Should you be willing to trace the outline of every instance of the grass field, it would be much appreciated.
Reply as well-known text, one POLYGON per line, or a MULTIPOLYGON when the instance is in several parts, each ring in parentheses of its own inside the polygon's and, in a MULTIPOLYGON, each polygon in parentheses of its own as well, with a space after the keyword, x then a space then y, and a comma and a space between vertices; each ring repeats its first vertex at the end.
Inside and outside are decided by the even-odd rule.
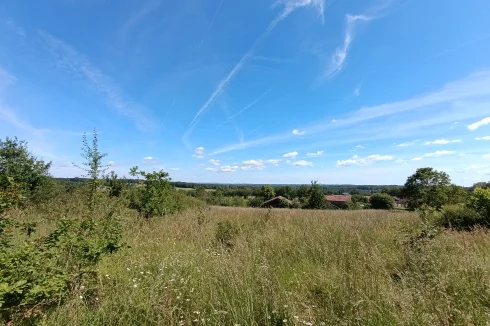
POLYGON ((89 301, 81 290, 43 319, 43 325, 487 325, 490 320, 490 237, 487 231, 459 232, 445 231, 431 240, 419 235, 420 219, 413 213, 401 211, 346 211, 268 210, 244 208, 225 208, 213 207, 149 221, 138 220, 132 216, 126 215, 125 239, 129 247, 107 258, 100 264, 96 298, 89 301))

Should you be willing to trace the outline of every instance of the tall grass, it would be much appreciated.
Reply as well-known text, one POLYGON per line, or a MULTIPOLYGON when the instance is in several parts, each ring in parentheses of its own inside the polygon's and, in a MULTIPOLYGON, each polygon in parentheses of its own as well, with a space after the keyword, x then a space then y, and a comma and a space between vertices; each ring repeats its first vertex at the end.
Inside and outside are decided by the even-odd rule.
MULTIPOLYGON (((213 207, 204 210, 188 211, 178 215, 146 221, 139 220, 128 210, 119 211, 126 217, 125 239, 129 247, 105 259, 99 266, 100 274, 97 297, 88 299, 82 289, 66 302, 47 314, 42 321, 46 325, 325 325, 487 325, 490 319, 490 237, 486 231, 478 230, 471 232, 445 232, 415 248, 402 241, 411 235, 403 230, 417 228, 418 220, 414 213, 378 211, 335 211, 273 210, 213 207), (217 224, 224 221, 238 231, 228 246, 217 238, 217 224)), ((43 210, 18 212, 20 218, 42 220, 47 230, 51 222, 43 210)), ((61 207, 50 216, 66 214, 61 207)))

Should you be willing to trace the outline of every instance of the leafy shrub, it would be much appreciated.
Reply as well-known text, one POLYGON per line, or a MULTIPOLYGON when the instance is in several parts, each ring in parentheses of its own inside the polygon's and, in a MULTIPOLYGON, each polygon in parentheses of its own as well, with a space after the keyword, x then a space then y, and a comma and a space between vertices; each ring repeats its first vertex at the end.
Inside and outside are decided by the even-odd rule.
POLYGON ((119 197, 122 193, 124 189, 124 182, 120 179, 119 179, 117 174, 113 171, 111 171, 110 174, 106 175, 105 178, 105 184, 109 191, 109 196, 114 197, 119 197))
POLYGON ((481 216, 486 224, 490 225, 490 189, 476 188, 475 189, 470 200, 471 207, 475 209, 481 216))
POLYGON ((457 229, 470 229, 478 225, 482 225, 484 221, 481 215, 474 209, 465 205, 451 205, 443 207, 442 213, 440 218, 438 224, 444 227, 452 228, 457 229))
POLYGON ((28 239, 33 231, 32 225, 16 223, 6 218, 0 218, 0 308, 1 318, 6 322, 37 317, 49 308, 56 306, 73 292, 87 286, 86 295, 95 292, 96 276, 96 267, 102 256, 112 253, 120 249, 122 245, 121 221, 110 213, 106 217, 96 222, 92 219, 77 220, 73 219, 60 220, 56 229, 47 236, 32 240, 28 239), (14 245, 13 234, 21 234, 24 230, 23 240, 19 243, 17 238, 14 245))
POLYGON ((373 209, 384 209, 389 210, 394 208, 395 207, 395 203, 393 198, 390 195, 383 193, 379 194, 375 194, 370 197, 369 201, 373 209))
POLYGON ((324 209, 328 208, 329 205, 325 199, 325 196, 321 188, 316 181, 312 181, 311 186, 309 190, 309 197, 305 208, 312 209, 324 209))
POLYGON ((34 191, 44 185, 49 176, 48 172, 51 164, 38 159, 31 154, 28 149, 26 141, 19 141, 17 138, 11 139, 7 137, 5 141, 0 140, 0 190, 4 190, 9 186, 11 182, 15 183, 20 189, 23 196, 30 198, 34 191))
POLYGON ((300 199, 298 198, 294 198, 291 203, 290 208, 297 209, 301 209, 302 205, 300 199))
POLYGON ((229 249, 232 249, 235 243, 235 239, 239 234, 239 229, 235 223, 233 223, 229 220, 224 220, 226 221, 221 221, 217 223, 215 235, 215 239, 222 245, 229 249))
POLYGON ((248 200, 248 206, 251 207, 260 207, 264 200, 262 197, 255 197, 248 200))
POLYGON ((162 216, 174 213, 181 209, 180 203, 176 199, 178 195, 174 188, 169 184, 169 174, 162 170, 149 173, 143 171, 139 171, 137 167, 133 167, 129 173, 133 176, 140 176, 144 178, 133 190, 130 207, 135 209, 146 218, 150 218, 154 216, 162 216))
POLYGON ((0 176, 1 182, 3 186, 0 190, 0 214, 9 208, 13 206, 17 206, 22 205, 25 201, 25 197, 22 193, 22 188, 19 184, 14 183, 12 178, 4 175, 0 176))

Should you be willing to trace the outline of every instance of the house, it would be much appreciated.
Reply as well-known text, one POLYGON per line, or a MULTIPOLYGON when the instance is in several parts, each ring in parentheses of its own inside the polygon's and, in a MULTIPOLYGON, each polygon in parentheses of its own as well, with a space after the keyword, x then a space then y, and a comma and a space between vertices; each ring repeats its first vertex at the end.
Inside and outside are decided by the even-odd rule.
POLYGON ((403 198, 393 197, 393 198, 395 202, 397 207, 406 207, 408 203, 409 200, 405 198, 403 198))
POLYGON ((351 201, 352 196, 350 195, 328 195, 324 198, 331 204, 338 207, 339 206, 346 203, 347 201, 351 201))
POLYGON ((267 208, 285 208, 287 204, 287 206, 291 206, 293 203, 292 201, 284 197, 280 196, 277 196, 273 198, 264 202, 260 205, 260 207, 267 208))

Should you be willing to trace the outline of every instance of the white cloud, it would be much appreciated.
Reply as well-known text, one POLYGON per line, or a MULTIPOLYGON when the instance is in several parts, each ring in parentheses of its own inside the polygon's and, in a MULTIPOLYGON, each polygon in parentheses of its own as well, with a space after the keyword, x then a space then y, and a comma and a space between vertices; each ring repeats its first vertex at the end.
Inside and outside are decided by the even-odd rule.
POLYGON ((239 167, 235 165, 236 166, 225 165, 227 166, 222 166, 218 168, 218 172, 234 172, 238 170, 239 168, 239 167))
POLYGON ((254 169, 256 170, 260 170, 264 169, 265 166, 263 160, 246 160, 248 161, 243 161, 241 164, 241 169, 244 170, 250 170, 254 169))
POLYGON ((313 7, 319 11, 323 20, 323 16, 324 4, 325 0, 281 0, 276 2, 276 5, 282 5, 282 11, 270 22, 268 26, 256 40, 227 75, 221 81, 206 101, 200 108, 191 122, 188 129, 182 139, 187 139, 194 129, 199 120, 200 116, 209 108, 222 93, 227 86, 253 55, 257 46, 273 31, 278 24, 289 16, 295 10, 302 7, 313 7))
POLYGON ((157 159, 156 159, 151 156, 148 156, 143 158, 143 163, 148 164, 152 164, 157 163, 157 159))
POLYGON ((365 147, 361 145, 357 145, 356 148, 361 148, 361 149, 365 147))
POLYGON ((472 131, 473 131, 484 125, 490 124, 490 117, 486 117, 479 121, 472 124, 468 125, 468 129, 472 131))
POLYGON ((476 137, 475 140, 490 140, 490 136, 484 136, 482 137, 476 137))
POLYGON ((451 140, 441 139, 436 140, 431 142, 427 142, 423 145, 441 145, 453 143, 460 143, 462 142, 461 139, 451 140))
POLYGON ((279 159, 268 159, 270 160, 266 160, 265 163, 270 164, 276 166, 280 165, 278 164, 283 160, 279 159))
POLYGON ((170 170, 176 172, 181 171, 181 169, 177 167, 178 168, 170 168, 170 170))
POLYGON ((334 119, 330 122, 332 123, 336 123, 339 122, 335 119, 334 119))
POLYGON ((313 166, 313 163, 305 160, 298 160, 300 161, 296 161, 291 164, 295 167, 300 167, 313 166))
POLYGON ((62 68, 78 77, 83 77, 88 84, 97 92, 103 95, 110 107, 135 121, 137 125, 140 129, 146 129, 155 125, 148 111, 134 103, 131 99, 127 98, 118 88, 110 77, 104 74, 96 67, 83 55, 77 52, 72 46, 44 31, 40 31, 39 33, 55 59, 57 66, 62 68))
POLYGON ((389 161, 395 159, 392 157, 394 156, 374 154, 376 155, 371 155, 366 158, 359 157, 358 155, 354 155, 352 158, 345 160, 338 160, 337 163, 337 167, 344 167, 352 165, 366 166, 372 164, 377 161, 389 161))
POLYGON ((354 93, 354 94, 357 98, 360 94, 360 87, 356 87, 358 88, 355 88, 354 93))
POLYGON ((305 134, 305 131, 301 131, 297 129, 294 129, 292 132, 293 135, 297 135, 300 136, 305 134))
POLYGON ((106 164, 109 166, 114 166, 117 164, 115 162, 111 160, 112 161, 110 161, 106 164))
POLYGON ((342 46, 337 47, 335 51, 330 60, 329 66, 327 69, 326 76, 329 77, 334 75, 342 70, 345 64, 351 43, 354 37, 354 30, 355 24, 359 21, 369 21, 374 18, 364 15, 346 15, 346 27, 345 34, 342 46))
POLYGON ((456 151, 452 151, 442 150, 443 151, 438 151, 431 153, 427 153, 423 156, 426 157, 439 157, 445 155, 451 155, 456 153, 456 151))
POLYGON ((322 156, 324 153, 324 151, 317 151, 316 153, 312 152, 314 153, 307 153, 306 156, 309 157, 315 157, 322 156))
POLYGON ((296 151, 294 152, 287 153, 283 155, 283 158, 293 159, 297 157, 296 156, 300 155, 296 151))
POLYGON ((216 166, 220 166, 221 165, 220 160, 210 159, 209 162, 214 165, 216 166))
POLYGON ((483 154, 483 158, 490 158, 490 154, 485 154, 484 156, 483 154))
POLYGON ((194 154, 193 157, 201 159, 205 157, 204 156, 205 148, 201 146, 199 147, 198 147, 194 150, 194 154))
POLYGON ((415 145, 415 142, 406 142, 396 145, 398 147, 406 147, 415 145))
POLYGON ((414 161, 419 161, 423 159, 422 157, 416 157, 411 159, 414 161))
MULTIPOLYGON (((481 102, 480 99, 490 97, 490 70, 478 72, 461 79, 446 84, 440 89, 401 101, 381 104, 373 106, 362 107, 341 119, 335 119, 331 124, 327 121, 313 121, 311 125, 306 127, 309 135, 320 133, 333 129, 344 128, 348 126, 356 126, 356 131, 361 122, 376 120, 389 117, 400 118, 402 122, 406 119, 402 114, 415 111, 435 114, 431 117, 421 120, 419 115, 409 114, 415 118, 412 122, 408 121, 401 124, 383 124, 379 127, 384 131, 376 139, 390 138, 392 134, 402 132, 407 133, 413 130, 422 128, 426 129, 446 121, 464 120, 490 113, 488 102, 481 102), (445 114, 447 110, 441 111, 441 106, 453 108, 450 115, 445 114)), ((222 153, 262 145, 280 142, 290 139, 293 135, 288 131, 265 137, 229 145, 216 149, 213 154, 222 153)))

